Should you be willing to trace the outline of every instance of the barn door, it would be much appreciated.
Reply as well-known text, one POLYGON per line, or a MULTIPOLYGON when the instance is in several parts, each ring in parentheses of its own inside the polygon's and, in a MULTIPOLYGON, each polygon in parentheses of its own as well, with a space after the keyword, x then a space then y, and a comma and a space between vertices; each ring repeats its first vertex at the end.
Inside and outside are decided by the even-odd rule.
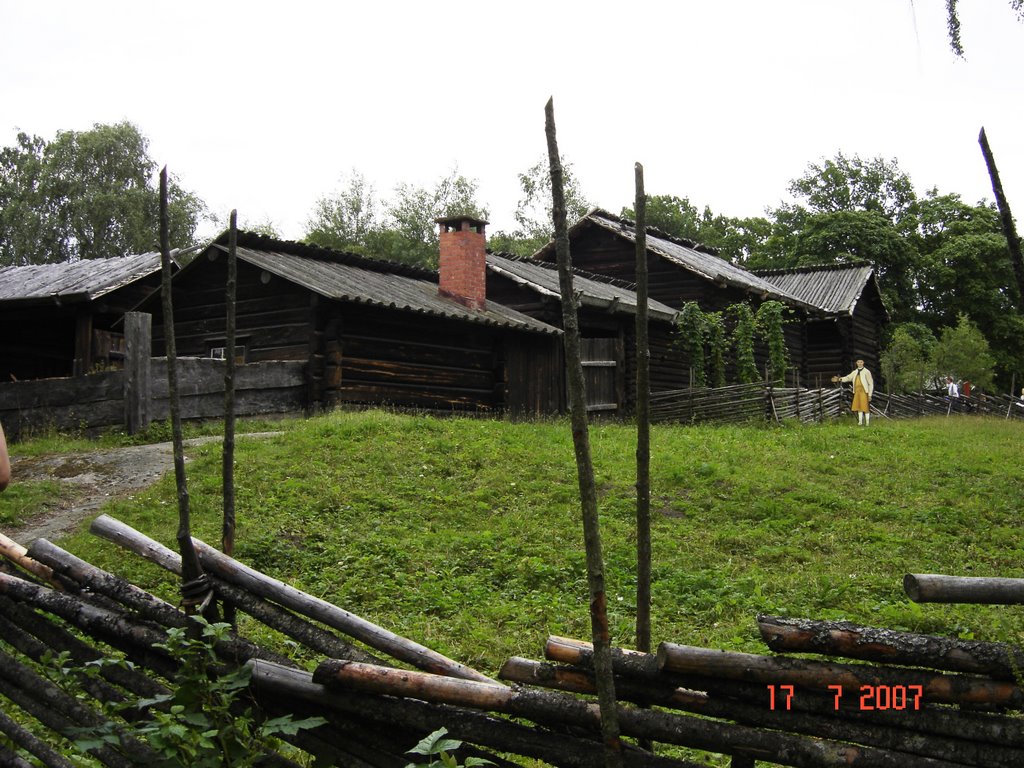
POLYGON ((582 338, 581 343, 581 353, 588 413, 615 412, 620 411, 621 399, 620 375, 621 371, 621 344, 618 338, 582 338))

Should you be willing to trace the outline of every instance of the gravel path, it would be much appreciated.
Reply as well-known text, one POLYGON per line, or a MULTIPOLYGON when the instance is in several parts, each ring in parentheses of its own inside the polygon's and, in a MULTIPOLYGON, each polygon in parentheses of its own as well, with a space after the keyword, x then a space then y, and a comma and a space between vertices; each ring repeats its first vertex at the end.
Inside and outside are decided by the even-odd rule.
MULTIPOLYGON (((95 516, 103 505, 111 499, 128 496, 151 485, 173 469, 173 443, 160 443, 79 453, 26 457, 12 456, 12 482, 49 479, 63 483, 67 492, 58 504, 24 521, 23 525, 4 531, 7 536, 26 547, 39 537, 54 541, 74 530, 82 520, 95 516)), ((219 440, 218 435, 185 440, 185 462, 189 459, 188 447, 219 440)), ((280 432, 240 434, 236 439, 272 436, 280 432)))

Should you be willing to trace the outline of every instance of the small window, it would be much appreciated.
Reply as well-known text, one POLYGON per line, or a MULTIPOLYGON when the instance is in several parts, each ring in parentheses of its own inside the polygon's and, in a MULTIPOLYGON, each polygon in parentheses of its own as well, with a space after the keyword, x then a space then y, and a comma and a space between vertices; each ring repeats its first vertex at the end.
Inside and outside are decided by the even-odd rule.
MULTIPOLYGON (((210 359, 223 360, 227 359, 226 350, 226 346, 211 346, 209 355, 210 359)), ((246 353, 247 349, 245 345, 235 345, 235 360, 236 364, 245 364, 246 360, 246 353)))

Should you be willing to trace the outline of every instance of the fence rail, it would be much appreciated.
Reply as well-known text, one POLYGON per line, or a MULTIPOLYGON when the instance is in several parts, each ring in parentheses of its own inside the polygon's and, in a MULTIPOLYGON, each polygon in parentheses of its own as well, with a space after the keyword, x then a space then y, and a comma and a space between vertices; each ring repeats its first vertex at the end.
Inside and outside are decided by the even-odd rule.
MULTIPOLYGON (((837 387, 810 389, 794 387, 775 387, 761 383, 715 388, 698 388, 662 391, 651 394, 651 422, 702 423, 734 423, 738 422, 798 420, 803 423, 823 422, 839 417, 849 409, 851 395, 848 390, 837 387)), ((946 397, 927 393, 899 394, 876 393, 871 404, 872 413, 885 418, 908 418, 933 415, 985 415, 1024 419, 1024 401, 1008 395, 989 395, 960 398, 952 402, 946 397)))

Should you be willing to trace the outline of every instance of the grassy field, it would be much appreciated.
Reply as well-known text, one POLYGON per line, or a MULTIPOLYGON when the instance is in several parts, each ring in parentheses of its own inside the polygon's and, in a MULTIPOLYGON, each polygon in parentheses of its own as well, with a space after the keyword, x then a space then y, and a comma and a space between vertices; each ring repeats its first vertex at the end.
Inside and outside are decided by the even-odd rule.
MULTIPOLYGON (((1019 608, 912 604, 900 584, 905 572, 1024 576, 1021 525, 1024 491, 1021 455, 1024 433, 1019 422, 956 417, 894 422, 879 420, 862 430, 845 419, 829 425, 769 427, 655 427, 652 437, 653 639, 763 653, 754 620, 757 612, 832 619, 977 639, 1019 639, 1024 623, 1019 608)), ((282 436, 237 443, 238 559, 491 674, 512 654, 539 658, 548 633, 589 638, 584 559, 575 470, 568 422, 518 423, 471 419, 442 419, 369 411, 278 423, 282 436)), ((631 427, 599 423, 591 432, 600 499, 613 642, 632 647, 635 630, 635 432, 631 427)), ((220 448, 213 444, 193 451, 188 478, 196 535, 212 544, 220 540, 220 448)), ((173 547, 178 514, 172 475, 147 492, 108 506, 105 511, 173 547)), ((84 532, 60 543, 73 553, 174 599, 168 576, 84 532)))

